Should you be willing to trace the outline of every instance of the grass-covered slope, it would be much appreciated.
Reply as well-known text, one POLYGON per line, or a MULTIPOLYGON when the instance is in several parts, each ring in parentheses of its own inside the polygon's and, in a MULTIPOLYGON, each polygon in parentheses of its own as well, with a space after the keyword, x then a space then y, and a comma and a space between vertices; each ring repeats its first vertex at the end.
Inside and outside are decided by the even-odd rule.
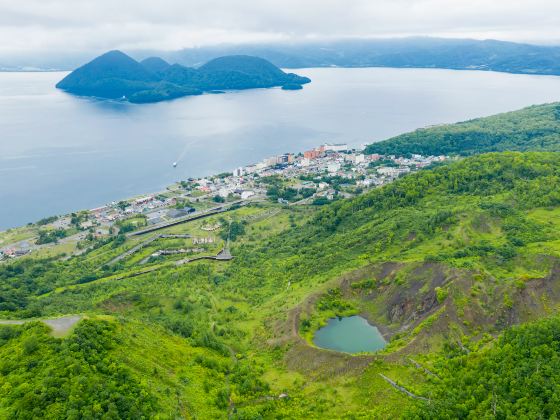
POLYGON ((51 336, 47 327, 39 323, 30 323, 19 326, 0 326, 0 387, 3 391, 0 400, 0 418, 44 418, 55 419, 110 418, 161 418, 194 417, 196 413, 204 413, 203 418, 220 417, 221 410, 214 402, 224 383, 224 370, 231 365, 229 358, 214 351, 191 347, 179 338, 170 335, 164 330, 133 322, 104 317, 83 320, 68 337, 58 339, 51 336))
MULTIPOLYGON (((91 318, 82 322, 70 336, 60 339, 51 338, 38 323, 4 328, 0 345, 2 377, 0 410, 13 416, 26 401, 59 418, 93 407, 106 416, 115 407, 122 416, 141 411, 146 417, 229 418, 392 418, 405 416, 462 418, 491 416, 495 409, 503 419, 513 414, 556 413, 557 345, 555 328, 560 299, 560 154, 507 152, 470 157, 445 166, 408 175, 380 189, 318 209, 268 204, 235 210, 227 215, 244 226, 245 233, 234 241, 232 262, 202 262, 179 266, 162 259, 138 267, 139 255, 112 266, 106 263, 135 244, 131 238, 123 244, 109 242, 92 251, 67 260, 35 260, 31 258, 0 266, 0 314, 1 318, 42 317, 82 312, 91 318), (380 354, 352 356, 318 349, 309 341, 315 330, 330 316, 360 313, 376 324, 391 342, 380 354), (70 389, 81 377, 65 366, 77 366, 87 384, 106 381, 123 396, 121 406, 99 389, 80 399, 80 392, 71 393, 74 406, 49 389, 47 377, 55 377, 61 390, 70 389), (417 396, 431 400, 414 399, 392 387, 380 374, 393 380, 417 396), (100 340, 83 338, 83 329, 102 331, 100 340), (538 321, 510 332, 513 325, 538 321), (94 360, 87 349, 95 346, 94 360)), ((175 233, 196 229, 196 224, 173 227, 175 233)))
POLYGON ((431 155, 470 155, 490 152, 513 151, 560 151, 560 104, 556 103, 546 105, 534 106, 516 111, 454 124, 421 129, 380 142, 369 145, 366 150, 367 153, 374 153, 400 155, 414 154, 431 155))

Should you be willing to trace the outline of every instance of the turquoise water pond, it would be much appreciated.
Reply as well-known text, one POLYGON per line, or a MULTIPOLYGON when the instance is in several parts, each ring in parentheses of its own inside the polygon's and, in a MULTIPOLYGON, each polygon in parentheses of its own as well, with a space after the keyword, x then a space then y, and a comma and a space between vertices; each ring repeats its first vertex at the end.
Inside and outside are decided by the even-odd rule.
POLYGON ((317 331, 313 339, 314 344, 319 347, 332 350, 354 354, 362 352, 373 352, 381 349, 385 347, 386 343, 378 328, 368 323, 367 320, 359 316, 351 316, 342 318, 331 318, 328 322, 328 324, 317 331))

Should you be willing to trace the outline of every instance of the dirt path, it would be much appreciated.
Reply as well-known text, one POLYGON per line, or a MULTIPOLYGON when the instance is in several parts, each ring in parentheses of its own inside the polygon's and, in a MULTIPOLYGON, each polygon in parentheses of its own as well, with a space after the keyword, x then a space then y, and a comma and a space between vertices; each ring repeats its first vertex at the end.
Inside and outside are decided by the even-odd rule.
POLYGON ((56 337, 62 337, 68 334, 75 325, 79 321, 84 317, 81 315, 70 315, 65 317, 46 319, 37 319, 15 320, 0 320, 0 324, 9 325, 21 325, 27 322, 36 321, 44 322, 43 323, 52 328, 52 335, 56 337))

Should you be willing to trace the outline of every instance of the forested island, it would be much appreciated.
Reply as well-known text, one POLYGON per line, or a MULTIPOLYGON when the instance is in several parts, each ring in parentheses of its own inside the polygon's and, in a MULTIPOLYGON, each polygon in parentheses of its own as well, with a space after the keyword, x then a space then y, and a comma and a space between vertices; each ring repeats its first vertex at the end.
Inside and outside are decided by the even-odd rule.
MULTIPOLYGON (((62 243, 58 254, 30 255, 0 263, 0 318, 22 322, 18 325, 0 325, 0 418, 19 418, 21 413, 50 418, 221 418, 244 419, 275 418, 557 418, 560 414, 560 194, 560 104, 556 103, 457 124, 425 129, 369 146, 365 153, 371 156, 382 153, 406 156, 421 153, 446 153, 452 158, 399 177, 382 187, 356 191, 354 196, 314 204, 296 201, 291 206, 278 200, 282 190, 295 193, 324 178, 283 179, 272 175, 263 181, 271 187, 266 199, 243 207, 228 197, 215 203, 229 206, 226 212, 148 233, 141 216, 119 222, 112 233, 88 239, 88 246, 71 255, 62 243), (377 353, 348 354, 316 348, 311 338, 329 319, 359 314, 378 327, 389 343, 377 353), (202 249, 206 256, 225 246, 233 258, 221 260, 178 257, 174 252, 202 249), (71 315, 79 319, 67 330, 51 327, 53 321, 71 315), (217 241, 200 244, 202 238, 215 237, 217 241)), ((1 239, 22 236, 22 232, 1 232, 1 239)), ((353 180, 339 179, 335 190, 341 190, 353 180)), ((382 164, 376 155, 368 169, 375 170, 382 164)), ((203 188, 185 180, 179 188, 203 188)), ((55 222, 46 218, 41 230, 55 222)), ((83 223, 78 213, 72 223, 83 223)))
POLYGON ((110 51, 75 70, 58 83, 56 87, 76 95, 115 99, 123 99, 133 103, 146 103, 163 101, 191 95, 199 95, 205 92, 225 90, 234 90, 283 86, 287 90, 299 90, 302 85, 310 82, 309 78, 290 73, 286 73, 266 60, 257 57, 241 55, 218 57, 197 68, 187 67, 177 64, 171 65, 158 57, 150 57, 140 62, 119 51, 110 51))

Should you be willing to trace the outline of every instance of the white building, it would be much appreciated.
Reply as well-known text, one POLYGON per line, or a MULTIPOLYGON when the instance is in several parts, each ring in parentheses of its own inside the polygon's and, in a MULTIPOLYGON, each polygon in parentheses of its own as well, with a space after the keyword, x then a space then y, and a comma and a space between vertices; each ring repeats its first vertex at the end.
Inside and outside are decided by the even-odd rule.
POLYGON ((348 151, 349 149, 347 144, 325 144, 324 146, 324 150, 326 151, 341 152, 348 151))
POLYGON ((410 168, 406 167, 404 168, 384 167, 380 167, 376 169, 378 174, 390 177, 396 177, 400 175, 405 173, 410 172, 410 168))
POLYGON ((257 171, 257 165, 249 165, 244 168, 244 172, 247 174, 251 174, 257 171))
POLYGON ((223 198, 227 198, 232 191, 230 188, 222 188, 218 190, 218 195, 223 198))
POLYGON ((256 194, 252 191, 248 190, 241 192, 241 199, 245 200, 255 195, 256 194))
POLYGON ((355 164, 359 164, 365 162, 365 155, 361 154, 353 154, 345 156, 345 159, 355 164))
POLYGON ((330 173, 335 173, 340 170, 341 166, 340 163, 336 163, 337 162, 333 163, 329 163, 327 166, 327 171, 330 173))

